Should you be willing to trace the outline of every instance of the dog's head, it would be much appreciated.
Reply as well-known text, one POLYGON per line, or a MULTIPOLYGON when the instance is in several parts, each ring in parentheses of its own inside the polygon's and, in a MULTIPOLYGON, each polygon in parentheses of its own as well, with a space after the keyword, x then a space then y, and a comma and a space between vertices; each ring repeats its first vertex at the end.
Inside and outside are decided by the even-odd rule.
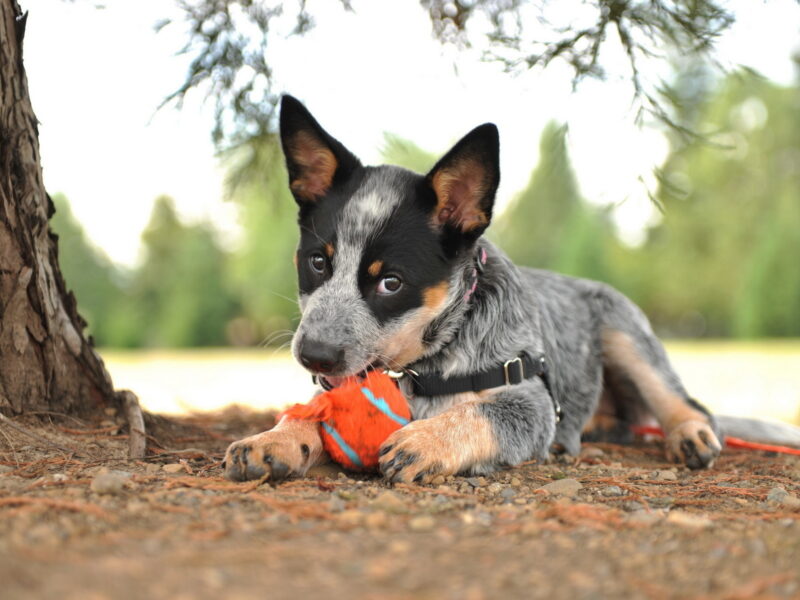
POLYGON ((377 364, 397 369, 415 362, 430 350, 429 337, 431 324, 452 304, 464 301, 464 269, 470 269, 476 241, 489 224, 499 179, 498 134, 494 124, 482 124, 464 137, 424 176, 393 166, 366 167, 338 141, 328 134, 298 100, 286 95, 281 102, 280 133, 288 169, 290 188, 299 206, 300 242, 296 257, 302 318, 292 344, 295 357, 311 372, 333 379, 353 375, 377 364))

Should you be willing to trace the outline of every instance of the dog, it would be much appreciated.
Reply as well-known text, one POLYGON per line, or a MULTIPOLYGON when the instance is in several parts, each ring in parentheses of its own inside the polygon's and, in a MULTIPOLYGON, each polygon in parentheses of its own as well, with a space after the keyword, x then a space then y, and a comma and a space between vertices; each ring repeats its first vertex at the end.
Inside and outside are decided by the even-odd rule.
MULTIPOLYGON (((292 193, 299 207, 300 242, 295 257, 302 317, 292 342, 293 355, 326 389, 337 385, 345 378, 374 368, 394 374, 409 403, 414 420, 387 438, 380 451, 380 471, 390 482, 428 482, 438 475, 485 474, 532 459, 545 460, 555 451, 578 455, 582 439, 617 433, 629 434, 631 424, 659 424, 664 431, 667 457, 694 469, 712 466, 721 449, 722 433, 715 416, 688 395, 642 310, 607 284, 514 265, 501 250, 481 236, 490 224, 499 178, 499 140, 497 126, 488 123, 471 130, 423 176, 395 166, 367 167, 324 129, 298 100, 285 94, 280 103, 280 135, 292 193)), ((230 444, 223 463, 227 478, 237 481, 265 478, 275 481, 305 472, 326 459, 316 423, 283 418, 272 430, 230 444)))

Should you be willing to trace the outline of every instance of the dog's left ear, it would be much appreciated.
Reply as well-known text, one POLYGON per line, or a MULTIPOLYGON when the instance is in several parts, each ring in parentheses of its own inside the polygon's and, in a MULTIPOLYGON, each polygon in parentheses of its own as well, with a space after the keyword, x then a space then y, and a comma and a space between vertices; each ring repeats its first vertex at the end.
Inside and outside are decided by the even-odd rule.
POLYGON ((426 177, 436 196, 437 204, 431 216, 435 227, 450 226, 475 238, 482 234, 490 222, 494 200, 499 182, 499 141, 498 130, 494 124, 487 123, 474 129, 460 140, 433 168, 426 177))

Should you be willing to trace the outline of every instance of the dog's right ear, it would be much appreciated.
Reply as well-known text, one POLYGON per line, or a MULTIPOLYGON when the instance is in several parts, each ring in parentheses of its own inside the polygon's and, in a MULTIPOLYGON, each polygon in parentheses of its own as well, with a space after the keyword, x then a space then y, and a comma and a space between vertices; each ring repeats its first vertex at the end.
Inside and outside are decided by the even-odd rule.
POLYGON ((360 166, 360 161, 338 141, 326 132, 297 98, 285 94, 281 99, 280 118, 280 133, 282 145, 286 160, 291 190, 298 204, 314 203, 327 193, 336 182, 344 179, 355 169, 360 166))

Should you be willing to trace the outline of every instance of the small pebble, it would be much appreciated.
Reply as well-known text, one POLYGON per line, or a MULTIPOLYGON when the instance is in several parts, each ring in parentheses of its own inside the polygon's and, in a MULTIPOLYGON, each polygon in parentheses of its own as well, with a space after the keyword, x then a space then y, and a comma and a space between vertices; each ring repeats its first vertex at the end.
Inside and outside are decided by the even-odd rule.
POLYGON ((340 496, 336 495, 331 495, 328 503, 330 511, 336 513, 345 511, 346 504, 340 496))
POLYGON ((670 470, 660 470, 656 472, 656 479, 666 481, 674 481, 678 479, 677 475, 674 471, 670 470))
POLYGON ((125 484, 130 478, 132 474, 128 473, 113 471, 115 472, 100 473, 94 477, 90 485, 91 491, 100 494, 109 494, 113 495, 122 493, 125 484))
POLYGON ((492 519, 491 514, 481 511, 464 511, 460 516, 463 524, 468 526, 475 525, 487 526, 491 525, 492 519))
POLYGON ((405 554, 411 551, 413 547, 411 543, 405 540, 394 540, 389 543, 388 550, 390 553, 397 554, 405 554))
POLYGON ((600 493, 604 496, 608 497, 612 497, 621 496, 625 495, 625 491, 617 485, 611 485, 613 486, 608 486, 602 489, 600 493))
POLYGON ((513 499, 516 495, 516 491, 509 487, 508 487, 501 490, 500 495, 503 499, 508 500, 509 500, 513 499))
POLYGON ((409 528, 413 531, 420 532, 424 532, 429 531, 433 529, 436 523, 435 519, 429 515, 422 515, 409 520, 409 528))
POLYGON ((800 507, 800 498, 786 491, 783 487, 778 486, 771 489, 767 495, 767 503, 774 504, 790 508, 800 507))
POLYGON ((366 526, 372 529, 379 529, 385 526, 388 521, 387 513, 383 512, 374 512, 367 515, 364 520, 366 526))
POLYGON ((182 472, 185 472, 185 468, 183 464, 179 463, 169 463, 171 464, 166 464, 162 466, 162 470, 167 473, 174 474, 182 472))
POLYGON ((579 490, 583 488, 582 484, 578 481, 570 478, 560 479, 547 484, 538 489, 546 490, 550 494, 570 496, 575 495, 579 490))
POLYGON ((650 512, 644 510, 640 510, 632 513, 628 518, 628 522, 636 524, 649 526, 661 521, 664 517, 662 513, 654 511, 650 512))
POLYGON ((342 512, 338 515, 337 519, 341 524, 352 526, 356 526, 362 523, 364 519, 364 515, 361 511, 351 509, 342 512))
POLYGON ((487 487, 487 492, 493 495, 499 494, 504 488, 505 487, 501 484, 497 482, 494 482, 487 487))
POLYGON ((437 475, 432 479, 430 483, 435 486, 440 486, 444 484, 445 482, 445 477, 441 475, 437 475))
POLYGON ((601 448, 592 446, 589 446, 582 449, 580 453, 580 457, 585 458, 599 458, 605 456, 605 452, 601 448))
POLYGON ((513 487, 517 487, 521 485, 521 481, 520 479, 516 477, 512 477, 510 481, 510 485, 513 487))
POLYGON ((371 502, 372 506, 386 512, 397 513, 407 512, 407 507, 405 502, 394 492, 387 490, 382 493, 371 502))
POLYGON ((704 529, 712 526, 712 520, 705 516, 681 511, 671 511, 667 517, 666 522, 690 529, 704 529))

